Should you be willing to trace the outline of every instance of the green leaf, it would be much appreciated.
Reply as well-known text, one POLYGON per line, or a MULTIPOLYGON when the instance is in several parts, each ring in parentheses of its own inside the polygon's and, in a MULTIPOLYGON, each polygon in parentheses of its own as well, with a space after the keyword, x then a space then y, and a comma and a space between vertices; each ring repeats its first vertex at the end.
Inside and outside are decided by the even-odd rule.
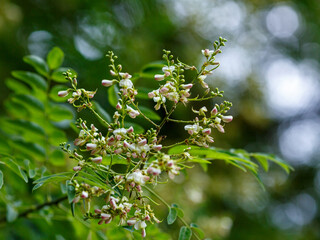
POLYGON ((31 87, 36 89, 36 88, 40 89, 44 91, 47 89, 47 84, 44 78, 39 75, 35 73, 24 71, 13 71, 12 74, 14 77, 26 83, 31 86, 31 87))
POLYGON ((13 95, 12 100, 13 102, 18 103, 22 105, 29 110, 34 111, 40 112, 44 112, 44 104, 36 98, 34 96, 30 95, 23 94, 13 95))
POLYGON ((31 168, 30 165, 30 161, 26 159, 25 158, 24 163, 25 164, 29 177, 30 178, 34 178, 36 175, 36 170, 31 168))
POLYGON ((13 132, 19 133, 22 135, 28 134, 26 135, 28 135, 44 137, 45 136, 45 132, 43 128, 37 124, 33 122, 31 122, 21 119, 1 119, 0 121, 2 128, 6 130, 11 129, 15 131, 13 132))
POLYGON ((19 139, 13 139, 12 142, 13 140, 14 147, 18 149, 24 153, 29 154, 35 157, 38 157, 38 160, 42 160, 43 161, 45 157, 45 149, 41 146, 37 144, 28 142, 23 141, 25 140, 19 139))
POLYGON ((62 50, 59 47, 55 47, 48 53, 47 58, 47 62, 50 69, 55 69, 61 66, 63 62, 64 58, 64 54, 62 50))
POLYGON ((20 81, 16 80, 12 78, 7 78, 5 82, 6 86, 17 94, 29 94, 31 92, 29 88, 24 84, 20 81))
POLYGON ((180 228, 179 236, 178 240, 190 240, 192 235, 192 230, 189 228, 185 226, 184 226, 180 228))
POLYGON ((69 96, 68 95, 65 97, 59 97, 58 94, 59 91, 65 90, 68 88, 64 85, 57 85, 53 87, 52 87, 50 91, 49 96, 53 101, 58 102, 66 102, 66 100, 67 100, 69 96))
POLYGON ((71 204, 70 204, 72 216, 75 217, 75 203, 71 202, 71 204))
POLYGON ((261 163, 262 159, 265 159, 262 161, 270 160, 270 161, 275 163, 281 167, 288 173, 291 171, 289 170, 293 170, 293 168, 281 159, 276 156, 268 154, 258 153, 253 153, 249 155, 253 156, 255 158, 261 163))
POLYGON ((147 117, 151 119, 152 120, 160 121, 161 119, 161 118, 157 113, 152 110, 148 108, 143 106, 139 106, 140 111, 147 117))
POLYGON ((6 208, 7 208, 6 214, 6 218, 7 222, 10 222, 8 223, 15 221, 17 218, 19 214, 17 210, 10 204, 7 204, 6 208))
POLYGON ((75 191, 75 187, 74 186, 70 184, 70 181, 66 181, 67 194, 69 203, 71 203, 75 197, 76 193, 75 191))
POLYGON ((108 122, 111 122, 112 120, 110 116, 101 106, 98 102, 94 101, 93 102, 93 106, 96 111, 102 118, 108 122))
POLYGON ((3 179, 3 173, 0 169, 0 190, 2 187, 4 182, 3 179))
POLYGON ((117 86, 118 85, 114 85, 110 87, 109 87, 107 91, 108 93, 108 100, 111 106, 116 107, 116 106, 118 102, 119 96, 118 94, 119 90, 117 86))
POLYGON ((32 191, 33 191, 46 184, 54 182, 55 183, 63 181, 70 178, 74 173, 70 172, 61 172, 63 173, 59 173, 46 176, 40 178, 34 181, 33 183, 36 184, 33 188, 32 191))
POLYGON ((169 209, 169 213, 167 217, 167 222, 169 225, 174 223, 176 220, 178 213, 176 209, 177 208, 171 207, 169 209))
POLYGON ((125 128, 130 128, 132 126, 134 128, 134 132, 140 134, 140 133, 144 133, 145 131, 145 129, 140 125, 135 123, 129 122, 126 121, 125 124, 125 128))
POLYGON ((139 87, 138 94, 137 93, 136 98, 140 99, 149 100, 150 98, 148 97, 148 93, 153 91, 153 89, 149 88, 147 88, 139 87))
POLYGON ((200 238, 201 239, 205 238, 204 237, 204 232, 200 229, 198 225, 194 223, 191 223, 190 226, 192 230, 193 231, 197 233, 197 234, 200 238))
POLYGON ((63 74, 63 73, 68 71, 69 69, 72 75, 71 77, 76 77, 77 73, 76 71, 70 68, 59 68, 57 69, 53 72, 51 76, 52 80, 56 82, 63 83, 69 82, 63 74))
POLYGON ((49 156, 50 162, 51 164, 55 166, 65 166, 66 163, 64 154, 61 149, 57 149, 53 150, 50 154, 50 158, 49 156))
POLYGON ((73 113, 71 109, 70 108, 63 105, 52 105, 54 106, 50 106, 49 111, 49 117, 51 121, 57 122, 65 120, 69 120, 73 119, 73 113))
POLYGON ((8 168, 9 168, 16 174, 21 178, 27 183, 28 182, 28 178, 26 174, 21 167, 22 166, 20 166, 12 159, 8 157, 5 157, 1 159, 3 160, 1 161, 0 162, 1 163, 5 164, 8 168))
MULTIPOLYGON (((117 164, 127 165, 128 163, 128 162, 125 158, 121 157, 118 155, 113 155, 112 158, 112 165, 117 164)), ((106 165, 110 165, 111 161, 111 155, 108 155, 103 157, 103 163, 106 165)))
POLYGON ((41 58, 37 56, 31 55, 27 56, 26 55, 23 59, 23 61, 29 64, 34 67, 35 70, 39 73, 44 76, 47 76, 49 71, 49 69, 45 61, 41 58))

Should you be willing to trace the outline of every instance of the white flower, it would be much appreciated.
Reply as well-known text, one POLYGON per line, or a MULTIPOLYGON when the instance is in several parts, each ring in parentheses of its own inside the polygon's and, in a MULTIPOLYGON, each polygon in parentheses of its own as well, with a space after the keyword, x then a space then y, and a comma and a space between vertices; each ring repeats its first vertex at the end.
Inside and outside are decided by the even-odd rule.
POLYGON ((165 73, 169 73, 170 74, 175 70, 175 66, 169 66, 171 67, 166 66, 162 68, 162 71, 165 73))
POLYGON ((129 79, 122 79, 121 81, 120 79, 119 86, 124 88, 126 89, 134 87, 133 86, 133 84, 131 80, 129 79))
POLYGON ((136 222, 134 226, 135 229, 137 230, 146 228, 147 224, 146 225, 145 221, 142 221, 140 220, 136 222))
POLYGON ((124 128, 120 128, 113 131, 114 136, 115 135, 125 135, 127 132, 128 131, 124 128))
POLYGON ((127 179, 128 181, 132 181, 139 185, 144 185, 149 178, 148 176, 143 175, 141 171, 138 170, 134 172, 129 175, 127 179))
POLYGON ((187 125, 183 128, 185 128, 185 130, 187 130, 190 135, 195 134, 193 133, 197 134, 201 129, 202 131, 202 127, 200 126, 198 125, 200 124, 195 124, 191 125, 187 125))
POLYGON ((119 75, 124 79, 130 79, 132 76, 128 73, 124 73, 120 72, 119 75))
POLYGON ((206 57, 210 57, 214 52, 214 50, 204 49, 203 51, 202 49, 202 54, 206 57))
POLYGON ((126 110, 130 117, 132 118, 136 118, 140 113, 136 110, 135 110, 129 106, 127 104, 127 106, 126 110))

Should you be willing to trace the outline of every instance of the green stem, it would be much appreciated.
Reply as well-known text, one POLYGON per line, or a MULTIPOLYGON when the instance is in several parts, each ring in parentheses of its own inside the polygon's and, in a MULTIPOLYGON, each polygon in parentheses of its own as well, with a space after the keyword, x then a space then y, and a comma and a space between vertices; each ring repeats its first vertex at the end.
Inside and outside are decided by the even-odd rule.
POLYGON ((178 145, 185 144, 186 144, 186 140, 188 139, 186 139, 182 141, 171 145, 161 147, 164 148, 170 148, 178 145))
POLYGON ((99 119, 108 127, 110 127, 110 124, 105 120, 91 107, 88 108, 93 112, 95 116, 99 119))
MULTIPOLYGON (((170 205, 159 195, 154 191, 148 187, 146 186, 143 187, 146 189, 160 201, 170 209, 170 205)), ((182 223, 187 227, 190 228, 189 224, 181 217, 179 216, 177 216, 182 223)), ((196 235, 193 231, 193 234, 197 240, 202 240, 196 235)))
POLYGON ((165 123, 167 122, 169 117, 173 112, 176 108, 177 106, 177 104, 174 104, 169 112, 165 117, 160 124, 157 129, 157 134, 158 134, 165 123))
POLYGON ((145 113, 144 115, 140 109, 139 109, 138 105, 134 103, 132 99, 130 99, 132 104, 133 104, 133 105, 141 115, 142 116, 149 122, 153 125, 158 128, 160 126, 158 125, 151 120, 151 119, 146 116, 145 117, 145 113))
POLYGON ((183 123, 189 123, 193 124, 195 122, 191 120, 180 120, 168 118, 167 120, 172 122, 183 123))

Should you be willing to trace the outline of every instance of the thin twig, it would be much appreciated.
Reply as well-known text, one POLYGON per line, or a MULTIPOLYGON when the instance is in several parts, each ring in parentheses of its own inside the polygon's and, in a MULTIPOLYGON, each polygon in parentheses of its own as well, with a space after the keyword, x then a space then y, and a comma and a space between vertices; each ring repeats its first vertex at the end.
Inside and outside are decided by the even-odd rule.
MULTIPOLYGON (((19 213, 17 218, 21 218, 29 216, 27 215, 33 212, 38 211, 47 206, 57 205, 58 204, 63 201, 67 199, 67 196, 64 196, 55 200, 43 203, 39 205, 33 206, 29 208, 23 212, 19 213)), ((0 223, 7 222, 6 217, 4 217, 0 219, 0 223)))

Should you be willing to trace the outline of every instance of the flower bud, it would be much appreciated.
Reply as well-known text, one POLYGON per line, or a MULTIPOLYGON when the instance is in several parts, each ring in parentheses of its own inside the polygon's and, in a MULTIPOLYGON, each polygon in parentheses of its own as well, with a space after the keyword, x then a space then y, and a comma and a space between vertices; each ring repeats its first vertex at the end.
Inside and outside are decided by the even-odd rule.
POLYGON ((222 116, 222 121, 226 123, 228 123, 232 121, 233 120, 233 116, 229 115, 230 116, 222 116))
POLYGON ((59 91, 58 94, 59 97, 66 97, 68 95, 68 91, 66 90, 64 91, 59 91))
POLYGON ((149 92, 148 95, 149 98, 154 98, 155 96, 154 92, 149 92))
POLYGON ((98 214, 102 213, 101 212, 101 210, 99 209, 95 209, 94 212, 98 214))
POLYGON ((112 86, 114 83, 114 81, 112 80, 102 80, 102 85, 106 87, 112 86))
POLYGON ((225 132, 223 126, 219 124, 217 124, 216 127, 217 128, 219 132, 224 133, 225 132))
POLYGON ((122 108, 121 104, 118 102, 116 106, 116 108, 117 110, 121 110, 122 108))
POLYGON ((130 226, 136 225, 135 224, 137 221, 133 219, 129 219, 131 220, 127 220, 127 224, 130 226))
POLYGON ((156 74, 154 77, 156 81, 160 81, 164 80, 165 76, 164 74, 156 74))
POLYGON ((81 198, 86 199, 84 198, 88 198, 89 195, 87 191, 82 191, 81 196, 81 198))
POLYGON ((184 89, 191 89, 193 86, 193 84, 183 84, 180 86, 184 89))
POLYGON ((127 133, 132 133, 134 130, 135 129, 131 126, 130 126, 127 131, 127 133))
POLYGON ((101 213, 101 218, 104 220, 112 218, 111 217, 111 215, 110 214, 102 213, 101 213))
POLYGON ((110 70, 110 74, 113 76, 116 76, 116 73, 112 70, 110 70))
POLYGON ((86 149, 89 150, 93 150, 97 148, 97 144, 89 143, 87 144, 86 145, 86 149))
POLYGON ((211 111, 211 116, 215 116, 218 112, 217 108, 215 106, 211 111))
POLYGON ((141 233, 142 238, 145 238, 146 236, 146 232, 145 228, 142 228, 141 233))
POLYGON ((76 171, 80 171, 82 169, 81 166, 76 166, 72 168, 74 169, 72 170, 76 171))
POLYGON ((206 128, 202 130, 202 133, 206 135, 210 135, 211 133, 211 128, 206 128))
POLYGON ((97 163, 101 163, 102 161, 102 157, 100 156, 94 158, 92 158, 91 161, 97 163))
POLYGON ((144 146, 147 142, 147 141, 148 140, 144 139, 138 142, 139 147, 140 146, 144 146))
POLYGON ((160 145, 155 145, 151 148, 156 151, 160 151, 162 149, 162 145, 158 144, 160 145))

